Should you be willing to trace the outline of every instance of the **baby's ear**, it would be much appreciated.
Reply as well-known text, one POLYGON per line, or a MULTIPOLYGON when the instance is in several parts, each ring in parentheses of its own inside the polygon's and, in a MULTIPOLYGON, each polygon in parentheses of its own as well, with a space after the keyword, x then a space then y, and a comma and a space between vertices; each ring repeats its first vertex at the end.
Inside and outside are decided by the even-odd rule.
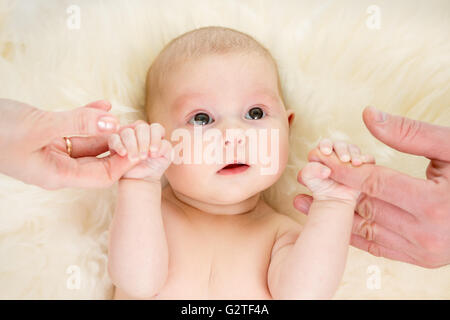
POLYGON ((289 127, 291 127, 293 122, 295 118, 295 115, 294 110, 290 109, 287 110, 287 115, 288 119, 289 127))

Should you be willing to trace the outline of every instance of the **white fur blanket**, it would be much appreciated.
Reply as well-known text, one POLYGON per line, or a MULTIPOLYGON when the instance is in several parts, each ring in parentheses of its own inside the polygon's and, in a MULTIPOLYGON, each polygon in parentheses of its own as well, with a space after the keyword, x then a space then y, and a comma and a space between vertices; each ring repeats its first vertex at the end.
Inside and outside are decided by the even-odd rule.
MULTIPOLYGON (((292 199, 297 193, 307 191, 296 182, 297 171, 304 166, 307 152, 323 136, 339 137, 360 145, 364 151, 374 154, 378 163, 423 178, 427 161, 419 157, 407 156, 388 148, 375 140, 365 128, 361 119, 361 110, 369 104, 384 110, 441 125, 450 125, 450 1, 388 1, 372 0, 308 1, 268 0, 226 1, 216 0, 114 1, 80 0, 16 1, 0 0, 0 96, 23 101, 48 110, 70 109, 98 99, 107 99, 113 103, 113 112, 127 121, 139 118, 144 99, 144 82, 147 69, 162 46, 175 36, 194 28, 209 25, 222 25, 249 33, 269 48, 278 61, 288 105, 296 110, 290 162, 283 178, 265 194, 274 207, 304 223, 304 217, 292 208, 292 199)), ((81 190, 69 189, 49 192, 0 175, 0 298, 23 298, 102 299, 111 297, 112 286, 107 273, 107 230, 115 204, 115 187, 108 190, 81 190)), ((374 257, 351 247, 344 278, 336 297, 345 299, 450 298, 450 267, 430 270, 374 257)))

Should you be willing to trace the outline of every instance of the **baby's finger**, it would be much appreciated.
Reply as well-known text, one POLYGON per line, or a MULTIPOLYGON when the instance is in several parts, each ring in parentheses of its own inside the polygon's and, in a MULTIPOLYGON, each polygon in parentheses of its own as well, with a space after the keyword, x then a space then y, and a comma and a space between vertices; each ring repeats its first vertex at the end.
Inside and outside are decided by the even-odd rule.
POLYGON ((322 153, 326 155, 330 155, 332 153, 333 149, 333 143, 330 139, 326 138, 324 139, 322 139, 319 144, 319 149, 322 153))
POLYGON ((173 151, 171 143, 168 140, 164 139, 161 142, 161 147, 159 151, 159 154, 170 161, 171 163, 173 160, 173 151))
POLYGON ((309 162, 302 170, 302 181, 306 183, 307 185, 308 181, 310 181, 316 179, 321 179, 319 180, 327 179, 331 173, 331 170, 326 166, 318 162, 309 162))
POLYGON ((165 130, 163 126, 161 124, 157 123, 152 123, 150 126, 150 151, 152 156, 156 156, 160 154, 158 151, 160 150, 161 145, 161 141, 165 134, 165 130))
POLYGON ((113 134, 109 136, 108 141, 108 145, 109 149, 114 151, 123 157, 124 156, 127 154, 127 151, 122 143, 120 136, 117 134, 113 134))
POLYGON ((349 162, 351 159, 350 154, 348 148, 348 144, 344 142, 340 141, 334 143, 334 149, 339 159, 343 162, 349 162))
POLYGON ((349 144, 348 147, 350 153, 351 159, 352 164, 356 166, 357 166, 361 165, 363 161, 362 162, 361 156, 361 152, 358 146, 357 146, 353 144, 349 144))
POLYGON ((122 142, 127 150, 128 154, 128 157, 130 161, 135 161, 139 159, 138 150, 137 140, 136 137, 135 132, 132 128, 127 128, 120 132, 120 134, 122 142))
POLYGON ((143 123, 136 126, 135 129, 140 157, 144 161, 148 156, 150 140, 150 127, 147 123, 143 123))
POLYGON ((373 155, 366 154, 368 155, 362 155, 361 158, 363 163, 368 163, 375 164, 376 160, 375 162, 375 159, 373 155))

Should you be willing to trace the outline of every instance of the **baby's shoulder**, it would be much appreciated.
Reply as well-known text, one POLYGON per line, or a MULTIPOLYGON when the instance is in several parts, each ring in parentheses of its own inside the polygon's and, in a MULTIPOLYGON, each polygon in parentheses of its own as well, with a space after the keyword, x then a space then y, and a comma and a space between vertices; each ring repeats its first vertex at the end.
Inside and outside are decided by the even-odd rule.
POLYGON ((266 203, 265 212, 266 216, 271 220, 270 223, 276 228, 277 232, 277 237, 288 232, 295 233, 299 233, 302 229, 302 225, 293 218, 285 214, 279 212, 267 204, 266 203))

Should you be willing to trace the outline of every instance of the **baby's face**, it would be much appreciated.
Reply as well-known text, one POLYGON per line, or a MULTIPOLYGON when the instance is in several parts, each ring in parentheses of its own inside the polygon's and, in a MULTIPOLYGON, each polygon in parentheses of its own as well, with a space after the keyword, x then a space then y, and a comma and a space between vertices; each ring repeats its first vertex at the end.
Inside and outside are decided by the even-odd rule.
POLYGON ((267 58, 254 54, 229 54, 225 55, 210 55, 182 64, 168 75, 163 85, 163 91, 156 103, 152 121, 161 123, 166 128, 166 139, 170 140, 174 148, 175 161, 168 169, 165 174, 173 190, 195 200, 213 204, 232 204, 241 202, 262 191, 276 182, 286 166, 289 148, 288 140, 289 128, 294 113, 286 111, 279 92, 275 67, 267 58), (180 133, 184 136, 188 132, 192 140, 181 151, 183 140, 174 141, 172 134, 180 133), (239 130, 243 135, 234 136, 230 135, 230 129, 239 130), (194 132, 202 132, 203 139, 194 139, 194 132), (217 138, 217 133, 221 134, 221 139, 206 139, 208 133, 217 138), (194 153, 202 153, 195 159, 194 153), (237 162, 245 165, 229 165, 237 162), (184 163, 179 163, 182 156, 184 163))

